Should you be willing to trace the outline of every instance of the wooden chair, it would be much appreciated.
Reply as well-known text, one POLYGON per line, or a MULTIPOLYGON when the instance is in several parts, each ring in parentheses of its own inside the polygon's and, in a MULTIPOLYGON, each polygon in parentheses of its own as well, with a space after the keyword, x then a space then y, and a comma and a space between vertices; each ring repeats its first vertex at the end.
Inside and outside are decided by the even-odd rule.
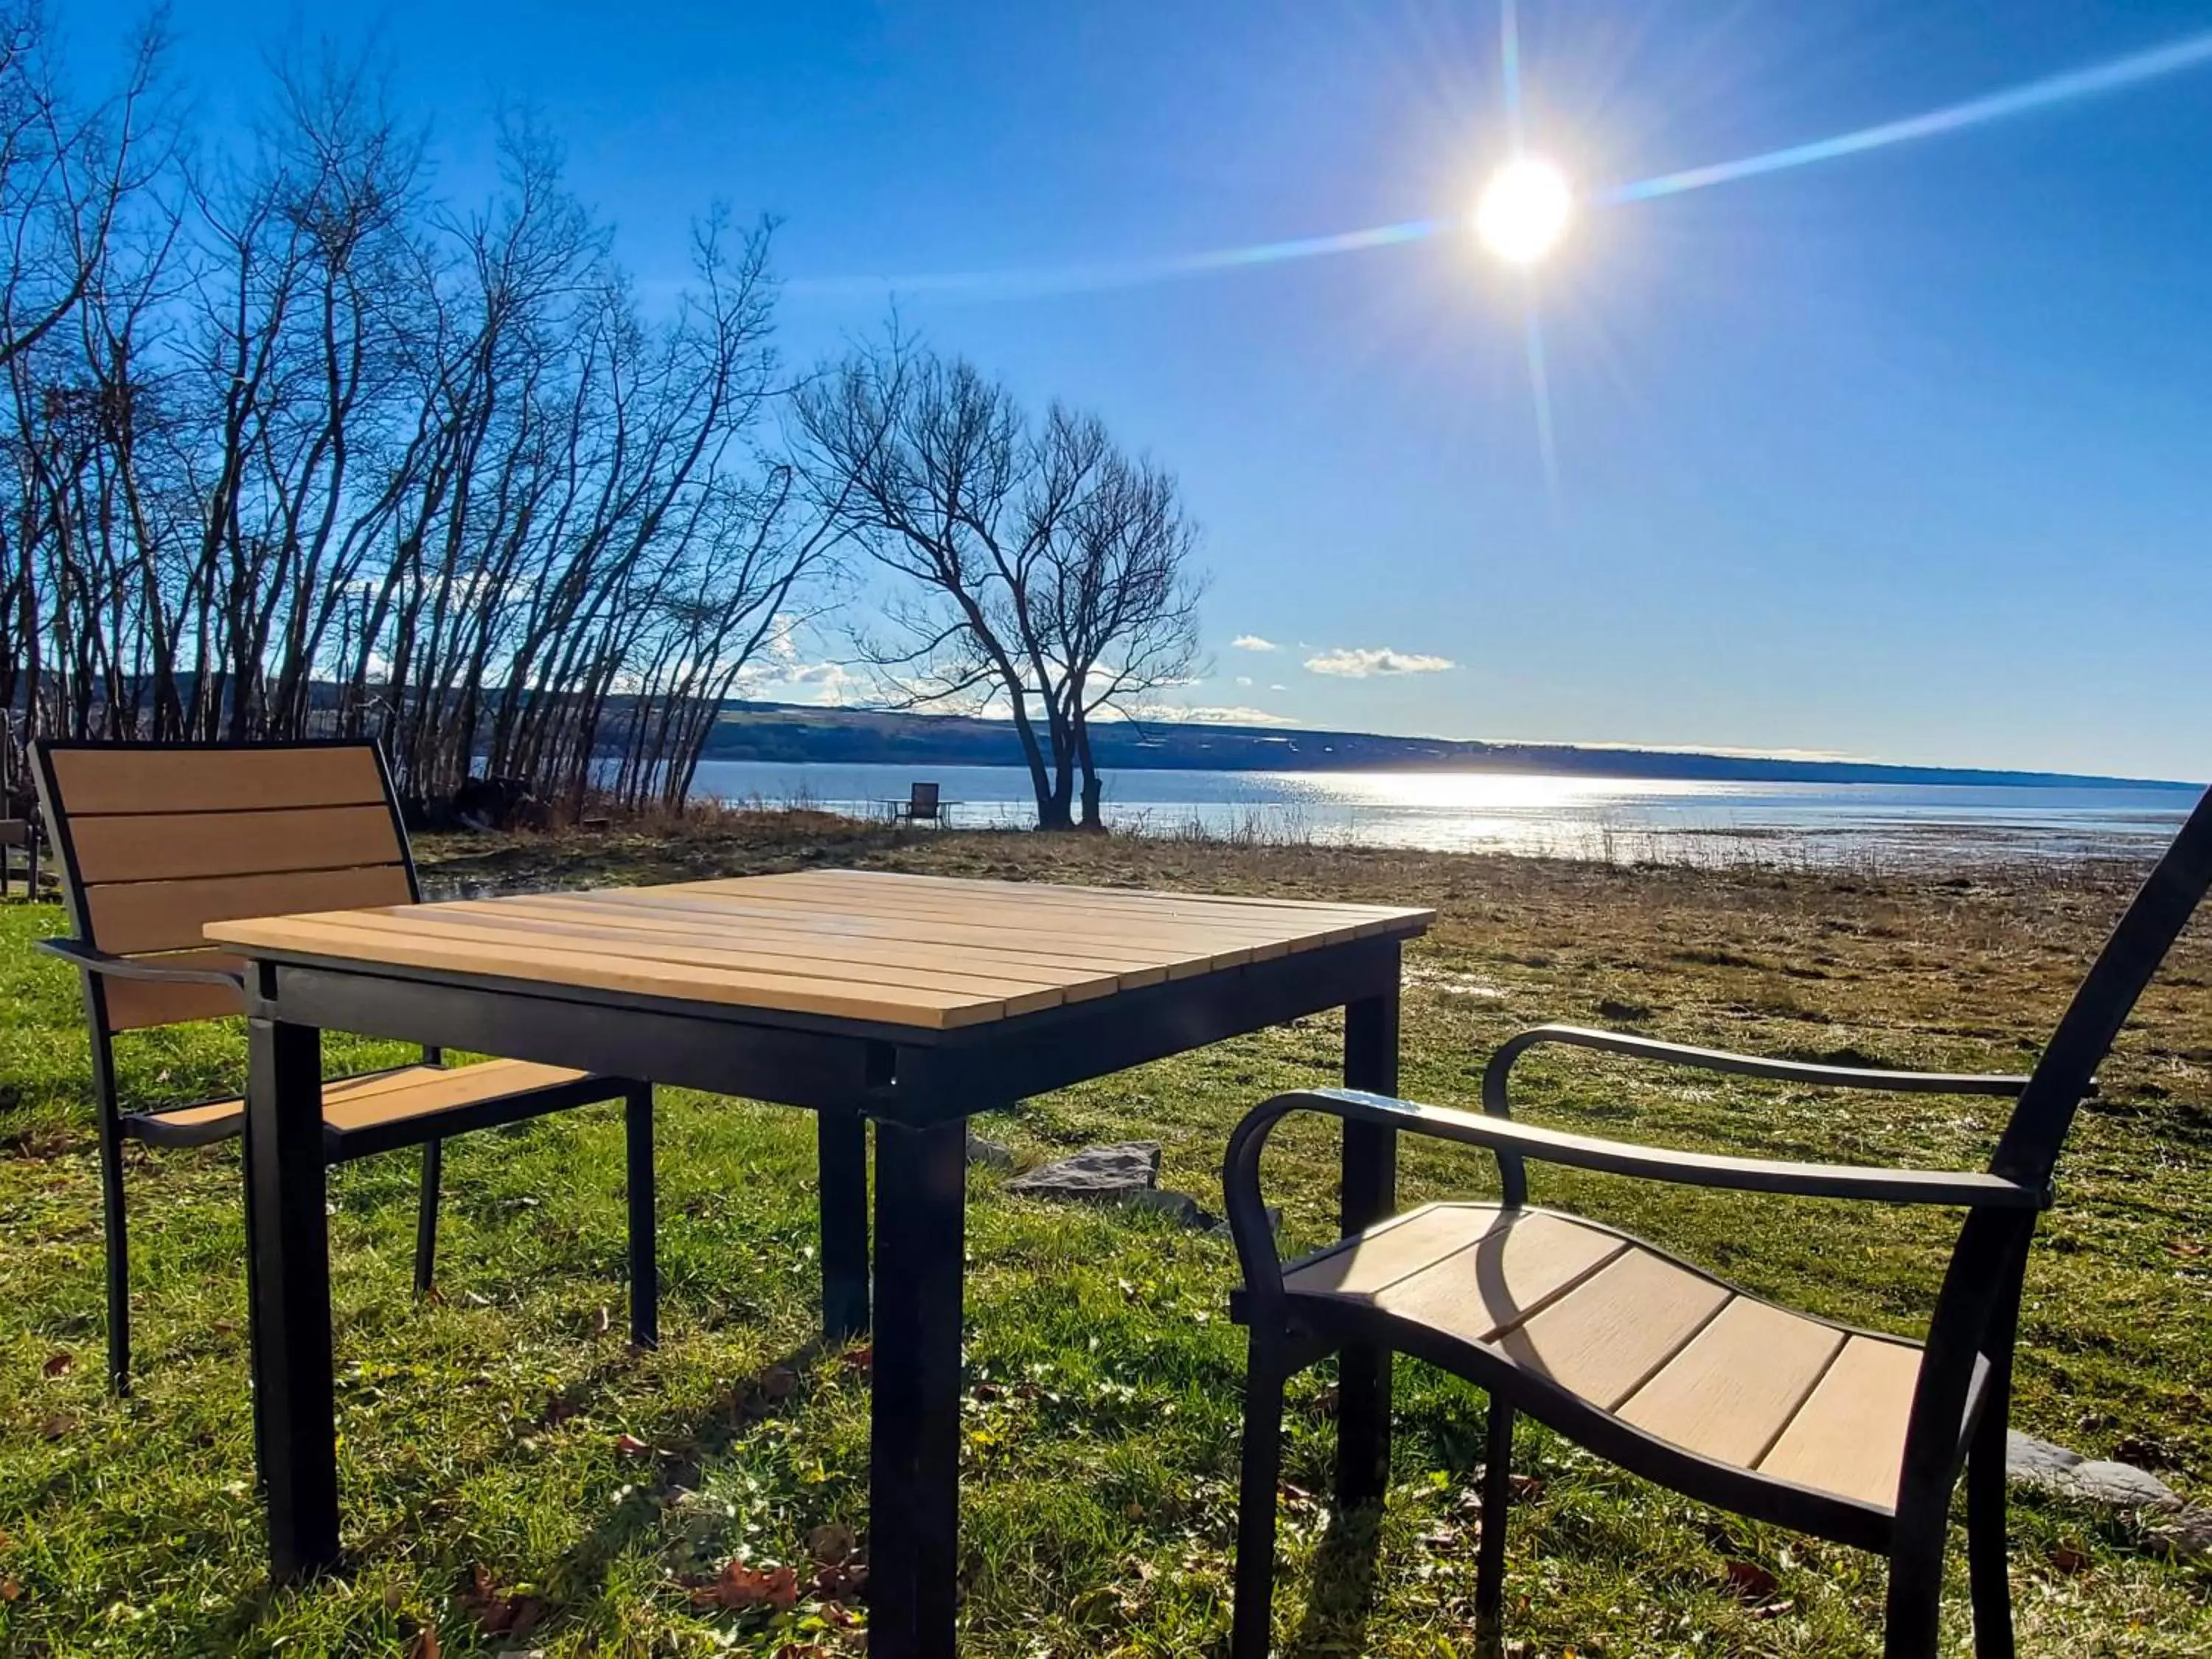
POLYGON ((942 827, 949 820, 951 803, 942 801, 940 783, 917 781, 911 784, 909 799, 905 802, 890 802, 894 820, 907 823, 928 823, 942 827))
POLYGON ((34 818, 0 818, 0 897, 8 896, 12 884, 13 848, 23 848, 26 873, 26 901, 35 902, 40 895, 41 836, 34 818))
MULTIPOLYGON (((219 919, 416 902, 420 896, 411 855, 381 756, 374 744, 345 742, 253 745, 91 744, 46 741, 34 745, 33 763, 76 937, 40 945, 82 969, 89 1026, 103 1186, 110 1383, 127 1393, 131 1364, 123 1142, 132 1139, 161 1148, 195 1148, 242 1133, 245 1102, 234 1097, 157 1109, 126 1110, 118 1100, 113 1034, 241 1013, 243 963, 204 945, 203 927, 219 919)), ((325 1146, 332 1164, 417 1144, 423 1148, 414 1283, 419 1294, 432 1286, 443 1138, 586 1104, 622 1098, 627 1117, 631 1340, 649 1347, 657 1339, 651 1087, 643 1084, 507 1060, 449 1068, 428 1048, 421 1064, 325 1082, 325 1146)))
MULTIPOLYGON (((2071 1121, 2123 1022, 2212 882, 2212 794, 2207 794, 2124 915, 2027 1079, 1890 1073, 1783 1063, 1568 1027, 1542 1027, 1512 1038, 1488 1064, 1480 1115, 1333 1089, 1281 1095, 1253 1110, 1232 1136, 1225 1169, 1228 1212, 1246 1282, 1232 1310, 1250 1328, 1233 1656, 1259 1659, 1267 1652, 1283 1387, 1289 1375, 1340 1348, 1386 1378, 1390 1352, 1413 1354, 1483 1386, 1491 1396, 1475 1595, 1481 1651, 1498 1650, 1512 1425, 1517 1411, 1691 1498, 1887 1556, 1887 1654, 1897 1659, 1935 1654, 1948 1502, 1964 1472, 1975 1649, 1985 1659, 2013 1653, 2005 1536, 2005 1449, 2011 1364, 2028 1244, 2071 1121), (1875 1090, 2016 1096, 1986 1171, 1955 1173, 1799 1164, 1656 1149, 1512 1122, 1507 1115, 1507 1077, 1520 1054, 1550 1042, 1740 1074, 1875 1090), (1923 1344, 1848 1328, 1763 1302, 1618 1230, 1527 1203, 1528 1158, 1661 1181, 1807 1197, 1942 1205, 1966 1212, 1923 1344), (1490 1148, 1500 1166, 1499 1203, 1433 1203, 1389 1218, 1288 1265, 1279 1262, 1258 1186, 1261 1152, 1275 1124, 1295 1110, 1490 1148)), ((1384 1462, 1376 1445, 1353 1446, 1348 1409, 1340 1419, 1344 1469, 1384 1462)))

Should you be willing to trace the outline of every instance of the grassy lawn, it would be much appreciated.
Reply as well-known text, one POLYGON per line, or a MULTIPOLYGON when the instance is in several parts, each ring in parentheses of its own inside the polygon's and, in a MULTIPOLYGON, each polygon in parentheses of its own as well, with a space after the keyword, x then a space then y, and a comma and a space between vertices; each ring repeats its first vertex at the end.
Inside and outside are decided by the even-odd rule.
MULTIPOLYGON (((139 1390, 119 1404, 103 1393, 99 1188, 76 980, 29 948, 58 911, 9 904, 0 921, 0 1652, 836 1655, 860 1650, 865 1608, 831 1561, 866 1529, 866 1351, 815 1352, 812 1125, 804 1115, 672 1090, 659 1096, 665 1346, 641 1356, 623 1345, 621 1124, 610 1107, 466 1138, 449 1146, 438 1300, 410 1298, 415 1155, 347 1165, 331 1181, 343 1487, 351 1577, 276 1595, 264 1590, 252 1469, 236 1151, 130 1154, 139 1390), (783 1611, 699 1606, 690 1589, 733 1559, 797 1568, 799 1601, 783 1611)), ((632 836, 430 845, 425 873, 448 890, 757 871, 831 863, 1435 904, 1444 920, 1409 958, 1403 1088, 1416 1098, 1473 1105, 1482 1057, 1513 1028, 1558 1018, 1785 1054, 1955 1069, 2024 1069, 2127 893, 2118 876, 1726 874, 1452 856, 959 834, 901 838, 809 819, 762 818, 632 836)), ((965 1650, 981 1656, 1194 1655, 1224 1636, 1243 1344, 1224 1316, 1231 1248, 1152 1218, 1012 1200, 981 1170, 971 1175, 963 1546, 965 1650)), ((2148 997, 2075 1134, 2030 1272, 2015 1420, 2082 1451, 2155 1464, 2184 1494, 2211 1498, 2212 944, 2199 930, 2148 997)), ((1533 1656, 1875 1655, 1883 1577, 1870 1557, 1727 1519, 1620 1474, 1531 1426, 1509 1557, 1509 1635, 1533 1656), (1778 1587, 1755 1604, 1729 1593, 1731 1561, 1765 1568, 1778 1587)), ((1481 1453, 1481 1396, 1409 1363, 1400 1369, 1394 1492, 1380 1520, 1329 1513, 1327 1368, 1294 1390, 1277 1632, 1285 1653, 1435 1658, 1471 1653, 1474 1538, 1460 1503, 1481 1453)), ((1656 1188, 1540 1168, 1535 1194, 1631 1228, 1758 1291, 1867 1326, 1917 1334, 1943 1265, 1953 1217, 1656 1188)), ((1525 1067, 1531 1119, 1706 1148, 1970 1168, 2002 1121, 1990 1101, 1837 1096, 1541 1054, 1525 1067)), ((1260 1097, 1334 1074, 1340 1030, 1316 1018, 1038 1100, 978 1126, 1032 1161, 1106 1139, 1163 1141, 1164 1181, 1216 1209, 1226 1131, 1260 1097)), ((2011 1557, 2024 1652, 2054 1656, 2212 1653, 2212 1571, 2156 1559, 2118 1523, 2049 1499, 2018 1501, 2011 1557)), ((216 1025, 123 1039, 126 1087, 136 1098, 191 1097, 240 1076, 240 1032, 216 1025)), ((1334 1135, 1294 1121, 1270 1165, 1292 1247, 1330 1236, 1334 1135)), ((1408 1144, 1405 1197, 1495 1192, 1492 1171, 1474 1154, 1408 1144)), ((1955 1533, 1946 1638, 1966 1650, 1962 1535, 1955 1533)), ((403 1059, 390 1047, 331 1038, 333 1067, 403 1059)))

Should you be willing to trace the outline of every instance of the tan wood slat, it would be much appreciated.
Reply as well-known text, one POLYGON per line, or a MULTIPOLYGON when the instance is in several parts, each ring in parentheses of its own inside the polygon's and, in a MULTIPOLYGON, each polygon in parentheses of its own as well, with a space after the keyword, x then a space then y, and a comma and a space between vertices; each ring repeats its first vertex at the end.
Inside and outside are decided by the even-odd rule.
POLYGON ((401 862, 404 854, 390 812, 381 803, 375 805, 257 811, 96 816, 72 815, 70 828, 80 879, 88 885, 355 867, 401 862))
POLYGON ((1920 1350, 1907 1345, 1853 1334, 1758 1466, 1762 1474, 1887 1509, 1895 1504, 1912 1395, 1920 1370, 1920 1350))
POLYGON ((1045 885, 1013 887, 1005 895, 942 895, 896 889, 878 884, 840 883, 833 878, 774 877, 737 878, 758 891, 794 896, 823 908, 894 908, 915 916, 1006 919, 1048 922, 1079 932, 1137 923, 1195 927, 1234 937, 1284 940, 1293 950, 1354 939, 1374 925, 1361 919, 1349 919, 1324 912, 1209 908, 1181 903, 1174 896, 1158 896, 1150 904, 1101 906, 1045 885))
POLYGON ((232 919, 404 903, 411 898, 404 870, 395 864, 365 868, 123 884, 85 889, 82 896, 94 944, 112 953, 128 954, 195 947, 204 943, 206 925, 232 919))
POLYGON ((380 934, 344 926, 344 914, 323 916, 276 916, 222 922, 209 928, 209 937, 219 943, 258 950, 348 961, 411 966, 556 984, 934 1029, 949 1029, 1004 1018, 1005 1002, 947 993, 651 963, 543 945, 523 954, 404 933, 380 934))
MULTIPOLYGON (((242 1014, 243 1004, 241 993, 226 986, 186 982, 173 983, 125 978, 112 975, 101 976, 111 1029, 124 1031, 242 1014)), ((197 970, 242 971, 242 959, 227 952, 204 950, 163 954, 150 960, 197 970)))
MULTIPOLYGON (((1202 960, 1201 972, 1260 959, 1263 952, 1252 945, 1183 931, 1174 933, 1125 930, 1110 936, 1086 935, 1082 942, 1140 953, 1156 953, 1164 960, 1202 960)), ((729 914, 708 897, 666 894, 663 890, 623 890, 594 896, 606 902, 712 917, 729 914)), ((875 916, 864 913, 842 915, 813 911, 764 899, 754 908, 792 918, 820 917, 820 925, 864 928, 889 921, 924 930, 928 923, 907 916, 875 916)), ((1018 937, 1006 931, 967 924, 942 923, 943 937, 1018 937), (955 935, 954 927, 972 927, 969 935, 955 935)), ((1034 931, 1018 936, 1034 939, 1053 938, 1054 933, 1034 931)), ((1264 954, 1271 957, 1286 953, 1286 947, 1279 945, 1264 954)), ((1170 978, 1188 976, 1170 968, 1170 978)))
MULTIPOLYGON (((461 915, 459 906, 438 906, 433 921, 439 926, 466 924, 542 938, 554 936, 622 945, 639 953, 712 963, 735 957, 763 966, 789 962, 793 971, 809 973, 834 969, 836 977, 905 980, 908 973, 947 977, 976 988, 1018 991, 1049 988, 1074 1000, 1107 995, 1127 987, 1123 975, 1078 964, 1017 961, 985 952, 950 951, 916 942, 764 934, 750 930, 678 933, 576 918, 550 918, 490 907, 461 915)), ((1155 981, 1165 976, 1156 969, 1150 977, 1155 981)))
MULTIPOLYGON (((324 1121, 342 1129, 352 1130, 576 1081, 588 1074, 561 1067, 509 1060, 495 1060, 459 1066, 414 1066, 365 1076, 326 1080, 323 1087, 324 1121)), ((179 1127, 195 1126, 243 1115, 244 1100, 235 1097, 158 1114, 162 1121, 179 1127)))
POLYGON ((324 1118, 333 1127, 353 1130, 577 1081, 588 1074, 557 1066, 518 1060, 494 1060, 460 1066, 410 1068, 404 1081, 391 1078, 333 1081, 324 1087, 324 1118))
POLYGON ((50 755, 62 810, 69 814, 176 813, 382 804, 386 796, 373 750, 366 745, 250 747, 228 750, 97 748, 56 750, 50 755))
POLYGON ((915 923, 898 918, 804 916, 772 906, 683 908, 559 901, 550 896, 541 901, 492 900, 466 902, 507 913, 563 919, 587 925, 616 924, 649 932, 708 939, 776 938, 795 940, 859 941, 980 955, 1121 975, 1130 987, 1206 971, 1215 959, 1204 951, 1187 954, 1181 947, 1094 943, 1054 934, 973 927, 948 927, 915 923))
POLYGON ((1138 988, 1165 980, 1167 969, 1128 952, 1112 957, 1086 956, 1009 944, 995 939, 982 944, 963 945, 921 935, 909 938, 821 929, 733 916, 726 924, 631 913, 588 903, 562 906, 519 897, 452 902, 438 908, 493 917, 509 917, 571 926, 615 927, 634 937, 686 939, 752 948, 762 942, 773 941, 840 951, 907 948, 981 969, 1044 968, 1073 975, 1115 975, 1121 988, 1138 988))
POLYGON ((1771 1447, 1814 1386, 1844 1340, 1845 1333, 1751 1298, 1739 1296, 1618 1409, 1624 1421, 1686 1449, 1740 1468, 1751 1468, 1771 1447))
POLYGON ((1381 1290, 1373 1299, 1382 1309, 1471 1342, 1489 1341, 1503 1328, 1516 1324, 1620 1253, 1626 1246, 1617 1237, 1550 1214, 1522 1212, 1468 1247, 1381 1290))
POLYGON ((1731 1297, 1726 1287, 1645 1251, 1631 1249, 1496 1340, 1506 1357, 1585 1400, 1611 1409, 1677 1352, 1731 1297))
POLYGON ((195 1127, 231 1118, 237 1119, 233 1133, 243 1129, 244 1101, 240 1098, 234 1097, 179 1109, 142 1115, 158 1118, 161 1122, 179 1127, 195 1127))
POLYGON ((890 984, 975 995, 1004 1001, 1010 1012, 1024 1012, 1110 994, 1118 987, 1113 976, 1088 975, 1063 983, 1040 977, 935 970, 916 964, 877 963, 818 954, 781 954, 738 946, 731 948, 624 937, 617 930, 454 915, 449 907, 430 905, 406 913, 356 913, 348 924, 412 938, 463 940, 510 955, 526 954, 544 942, 618 958, 802 976, 871 986, 890 984))
POLYGON ((1433 921, 1436 912, 1417 908, 1350 903, 1342 901, 1297 899, 1269 895, 1245 895, 1103 886, 1081 884, 1008 882, 981 878, 851 869, 787 873, 804 878, 851 876, 872 881, 909 882, 917 885, 972 890, 1028 890, 1035 887, 1060 894, 1073 894, 1142 902, 1164 900, 1221 908, 1258 907, 1271 910, 1313 910, 1384 922, 1433 921))
POLYGON ((928 901, 945 908, 995 903, 1012 908, 1042 907, 1103 915, 1173 915, 1183 919, 1234 924, 1244 922, 1356 936, 1412 921, 1424 913, 1316 902, 1130 890, 1092 889, 1050 884, 969 882, 861 870, 792 872, 741 879, 803 890, 877 895, 895 891, 911 902, 928 901))
POLYGON ((1442 1204, 1425 1206, 1368 1230, 1354 1241, 1285 1272, 1285 1289, 1292 1293, 1370 1299, 1376 1291, 1480 1240, 1499 1224, 1501 1211, 1495 1206, 1442 1204))
POLYGON ((786 889, 755 888, 745 891, 678 893, 662 902, 710 910, 718 897, 738 897, 749 903, 780 906, 795 914, 833 917, 855 914, 904 919, 920 924, 998 926, 1017 925, 1101 941, 1199 945, 1222 951, 1244 950, 1255 960, 1271 959, 1320 941, 1311 937, 1261 927, 1139 917, 1094 919, 1079 925, 1067 916, 1038 909, 1017 916, 981 907, 943 909, 871 896, 866 899, 786 889))

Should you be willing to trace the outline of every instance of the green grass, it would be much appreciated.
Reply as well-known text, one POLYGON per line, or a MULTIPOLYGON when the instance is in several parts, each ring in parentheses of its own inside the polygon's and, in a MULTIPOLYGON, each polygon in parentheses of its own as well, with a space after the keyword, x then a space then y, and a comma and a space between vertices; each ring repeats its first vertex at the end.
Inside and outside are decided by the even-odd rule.
MULTIPOLYGON (((665 1346, 641 1356, 623 1345, 621 1130, 613 1108, 465 1138, 449 1147, 438 1303, 410 1298, 414 1155, 347 1165, 331 1185, 348 1577, 276 1595, 264 1589, 252 1470, 235 1150, 130 1154, 140 1387, 121 1403, 101 1389, 100 1224, 81 1012, 73 976, 28 948, 58 912, 9 904, 0 924, 0 1652, 330 1654, 492 1652, 813 1655, 859 1650, 838 1607, 811 1589, 783 1614, 698 1607, 686 1588, 733 1559, 799 1566, 867 1516, 866 1354, 814 1352, 813 1126, 800 1114, 669 1090, 659 1097, 665 1346)), ((1776 1052, 1981 1069, 2023 1066, 2125 895, 2100 872, 2058 883, 1620 871, 1533 861, 974 836, 893 838, 800 821, 678 826, 664 836, 440 848, 447 881, 568 883, 837 863, 1432 902, 1444 920, 1410 960, 1404 1090, 1419 1098, 1471 1104, 1482 1055, 1516 1027, 1557 1017, 1776 1052)), ((1228 1243, 1139 1215, 1051 1208, 1006 1198, 983 1171, 970 1184, 963 1553, 964 1650, 982 1656, 1191 1655, 1218 1650, 1225 1632, 1243 1344, 1224 1313, 1236 1268, 1228 1243)), ((2081 1121, 2030 1273, 2018 1422, 2087 1452, 2154 1460, 2185 1494, 2211 1465, 2211 1246, 2212 951, 2193 935, 2106 1073, 2107 1099, 2081 1121)), ((1508 1634, 1532 1655, 1876 1654, 1879 1563, 1688 1504, 1530 1428, 1519 1461, 1541 1486, 1515 1513, 1508 1634), (1726 1562, 1771 1570, 1777 1597, 1751 1607, 1727 1590, 1726 1562)), ((1293 1390, 1277 1638, 1284 1652, 1438 1658, 1472 1652, 1473 1536, 1459 1506, 1481 1453, 1481 1396, 1432 1370, 1401 1365, 1394 1491, 1381 1519, 1329 1513, 1327 1369, 1293 1390)), ((1537 1195, 1632 1228, 1763 1292, 1865 1325, 1916 1332, 1943 1267, 1949 1217, 1693 1193, 1539 1170, 1537 1195)), ((1548 1055, 1528 1063, 1529 1116, 1683 1145, 1954 1166, 1982 1158, 1999 1120, 1990 1102, 1838 1097, 1548 1055)), ((1168 1183, 1218 1207, 1218 1161, 1228 1128, 1258 1098, 1334 1075, 1340 1030, 1316 1018, 1038 1100, 981 1126, 1034 1160, 1102 1139, 1161 1139, 1168 1183)), ((2054 1656, 2212 1652, 2212 1574, 2147 1553, 2121 1523, 2043 1498, 2020 1500, 2011 1556, 2024 1651, 2054 1656)), ((221 1024, 125 1039, 125 1085, 135 1098, 193 1097, 239 1076, 240 1034, 221 1024)), ((1334 1135, 1297 1121, 1279 1136, 1268 1176, 1294 1247, 1329 1235, 1334 1135)), ((1495 1190, 1479 1158, 1419 1144, 1404 1158, 1407 1199, 1495 1190)), ((391 1048, 332 1037, 333 1067, 400 1059, 391 1048)), ((1954 1556, 1946 1639, 1966 1651, 1963 1563, 1954 1556)))

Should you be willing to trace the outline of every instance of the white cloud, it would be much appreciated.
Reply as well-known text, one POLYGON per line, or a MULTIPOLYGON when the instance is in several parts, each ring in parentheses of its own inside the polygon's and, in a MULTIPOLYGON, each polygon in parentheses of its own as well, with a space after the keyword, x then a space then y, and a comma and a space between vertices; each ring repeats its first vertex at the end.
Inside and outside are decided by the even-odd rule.
POLYGON ((1142 710, 1142 718, 1172 723, 1260 726, 1285 726, 1297 724, 1293 720, 1260 708, 1246 706, 1159 706, 1142 710))
POLYGON ((1362 678, 1443 672, 1457 666, 1451 659, 1437 655, 1403 652, 1389 647, 1336 647, 1306 659, 1304 666, 1311 672, 1341 678, 1362 678))
POLYGON ((1281 649, 1277 644, 1256 635, 1241 635, 1231 641, 1232 648, 1248 651, 1264 653, 1272 653, 1281 649))
POLYGON ((1237 687, 1249 689, 1255 683, 1250 676, 1237 676, 1235 679, 1235 684, 1237 687))
POLYGON ((774 660, 755 660, 741 671, 735 690, 738 695, 756 700, 840 707, 866 691, 868 683, 865 676, 836 661, 802 661, 773 646, 774 660))

